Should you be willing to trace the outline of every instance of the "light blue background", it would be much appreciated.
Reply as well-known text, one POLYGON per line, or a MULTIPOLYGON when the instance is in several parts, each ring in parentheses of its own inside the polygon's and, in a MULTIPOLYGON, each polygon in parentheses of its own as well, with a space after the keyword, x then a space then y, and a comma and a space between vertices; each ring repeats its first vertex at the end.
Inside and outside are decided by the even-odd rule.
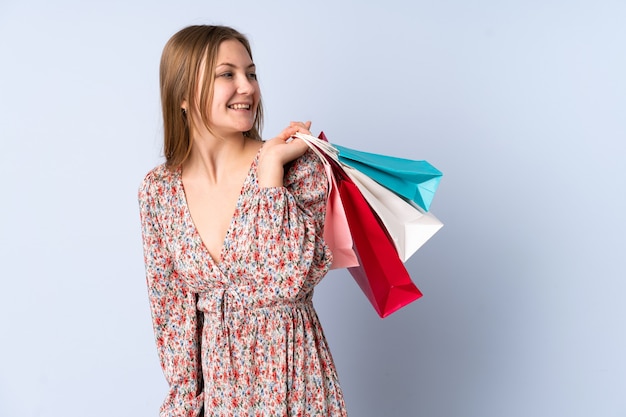
POLYGON ((424 298, 381 321, 346 271, 331 272, 317 291, 316 304, 339 371, 351 417, 409 416, 454 417, 626 416, 626 323, 626 220, 626 2, 609 0, 357 1, 264 2, 158 1, 0 1, 0 266, 0 416, 155 416, 166 389, 154 346, 145 285, 136 194, 141 177, 162 159, 157 73, 161 49, 170 36, 185 25, 200 23, 229 24, 250 35, 267 111, 265 137, 270 138, 291 120, 311 119, 316 133, 322 128, 333 142, 362 150, 428 160, 445 173, 431 210, 446 224, 407 264, 424 298))

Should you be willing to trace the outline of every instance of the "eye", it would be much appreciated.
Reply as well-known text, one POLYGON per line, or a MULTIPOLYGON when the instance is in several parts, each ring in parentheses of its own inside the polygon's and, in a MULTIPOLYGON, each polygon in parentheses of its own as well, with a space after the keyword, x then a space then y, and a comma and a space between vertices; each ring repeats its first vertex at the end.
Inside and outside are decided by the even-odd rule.
POLYGON ((232 78, 233 75, 232 72, 225 72, 220 74, 219 73, 219 77, 230 78, 232 78))
POLYGON ((253 80, 257 80, 257 74, 255 73, 250 73, 249 72, 248 77, 253 80))

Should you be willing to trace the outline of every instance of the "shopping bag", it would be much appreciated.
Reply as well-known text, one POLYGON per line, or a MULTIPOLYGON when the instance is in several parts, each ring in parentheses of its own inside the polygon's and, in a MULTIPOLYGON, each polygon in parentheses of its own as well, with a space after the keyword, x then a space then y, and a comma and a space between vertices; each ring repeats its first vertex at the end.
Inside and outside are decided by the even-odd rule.
POLYGON ((331 269, 337 269, 358 266, 359 264, 356 254, 353 248, 353 242, 345 212, 336 182, 329 163, 324 157, 320 156, 323 160, 329 181, 329 194, 327 202, 324 230, 324 240, 331 250, 333 257, 333 261, 331 265, 331 269))
POLYGON ((422 294, 412 281, 410 276, 398 254, 392 241, 381 221, 365 199, 362 193, 346 173, 341 166, 332 150, 312 136, 298 133, 295 136, 316 147, 322 154, 331 166, 346 215, 359 265, 347 268, 378 314, 383 318, 421 297, 422 294))
POLYGON ((340 164, 344 170, 359 189, 372 208, 377 214, 391 238, 402 261, 406 262, 420 247, 434 235, 443 225, 433 214, 422 209, 413 202, 404 199, 358 170, 339 161, 339 152, 336 147, 330 144, 322 132, 319 137, 325 142, 314 140, 317 147, 322 148, 327 155, 340 164))
POLYGON ((333 145, 339 152, 339 160, 344 163, 360 171, 396 193, 414 202, 424 210, 428 211, 443 174, 427 161, 419 160, 413 160, 365 152, 352 149, 337 145, 333 145))
POLYGON ((336 182, 331 166, 324 154, 319 148, 319 146, 315 146, 309 141, 304 140, 317 155, 324 166, 328 180, 329 191, 327 200, 324 230, 324 241, 330 249, 333 255, 333 260, 330 269, 336 269, 352 267, 359 265, 357 257, 353 247, 353 242, 348 223, 336 182))
POLYGON ((381 220, 392 239, 401 260, 405 262, 427 241, 442 228, 443 223, 430 212, 426 212, 415 205, 413 205, 385 187, 381 185, 363 173, 349 166, 343 166, 344 170, 359 189, 366 200, 381 220))

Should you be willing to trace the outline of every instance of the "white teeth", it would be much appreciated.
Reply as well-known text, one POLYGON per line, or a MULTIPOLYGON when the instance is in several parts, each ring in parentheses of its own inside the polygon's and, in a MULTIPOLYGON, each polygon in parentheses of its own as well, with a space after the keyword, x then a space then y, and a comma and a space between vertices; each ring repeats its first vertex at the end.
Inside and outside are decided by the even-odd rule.
POLYGON ((248 104, 235 104, 228 106, 233 109, 250 109, 250 105, 248 104))

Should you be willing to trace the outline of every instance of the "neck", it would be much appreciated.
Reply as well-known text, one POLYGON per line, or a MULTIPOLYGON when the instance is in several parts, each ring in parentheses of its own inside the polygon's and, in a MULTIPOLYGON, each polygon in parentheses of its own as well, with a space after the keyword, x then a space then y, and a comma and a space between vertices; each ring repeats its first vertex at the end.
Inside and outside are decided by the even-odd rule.
POLYGON ((213 183, 219 183, 224 176, 228 176, 231 171, 243 162, 249 161, 251 153, 252 158, 262 143, 245 137, 242 133, 225 138, 218 138, 212 135, 196 135, 192 138, 193 142, 191 152, 188 159, 183 165, 183 170, 186 176, 202 177, 213 183))

